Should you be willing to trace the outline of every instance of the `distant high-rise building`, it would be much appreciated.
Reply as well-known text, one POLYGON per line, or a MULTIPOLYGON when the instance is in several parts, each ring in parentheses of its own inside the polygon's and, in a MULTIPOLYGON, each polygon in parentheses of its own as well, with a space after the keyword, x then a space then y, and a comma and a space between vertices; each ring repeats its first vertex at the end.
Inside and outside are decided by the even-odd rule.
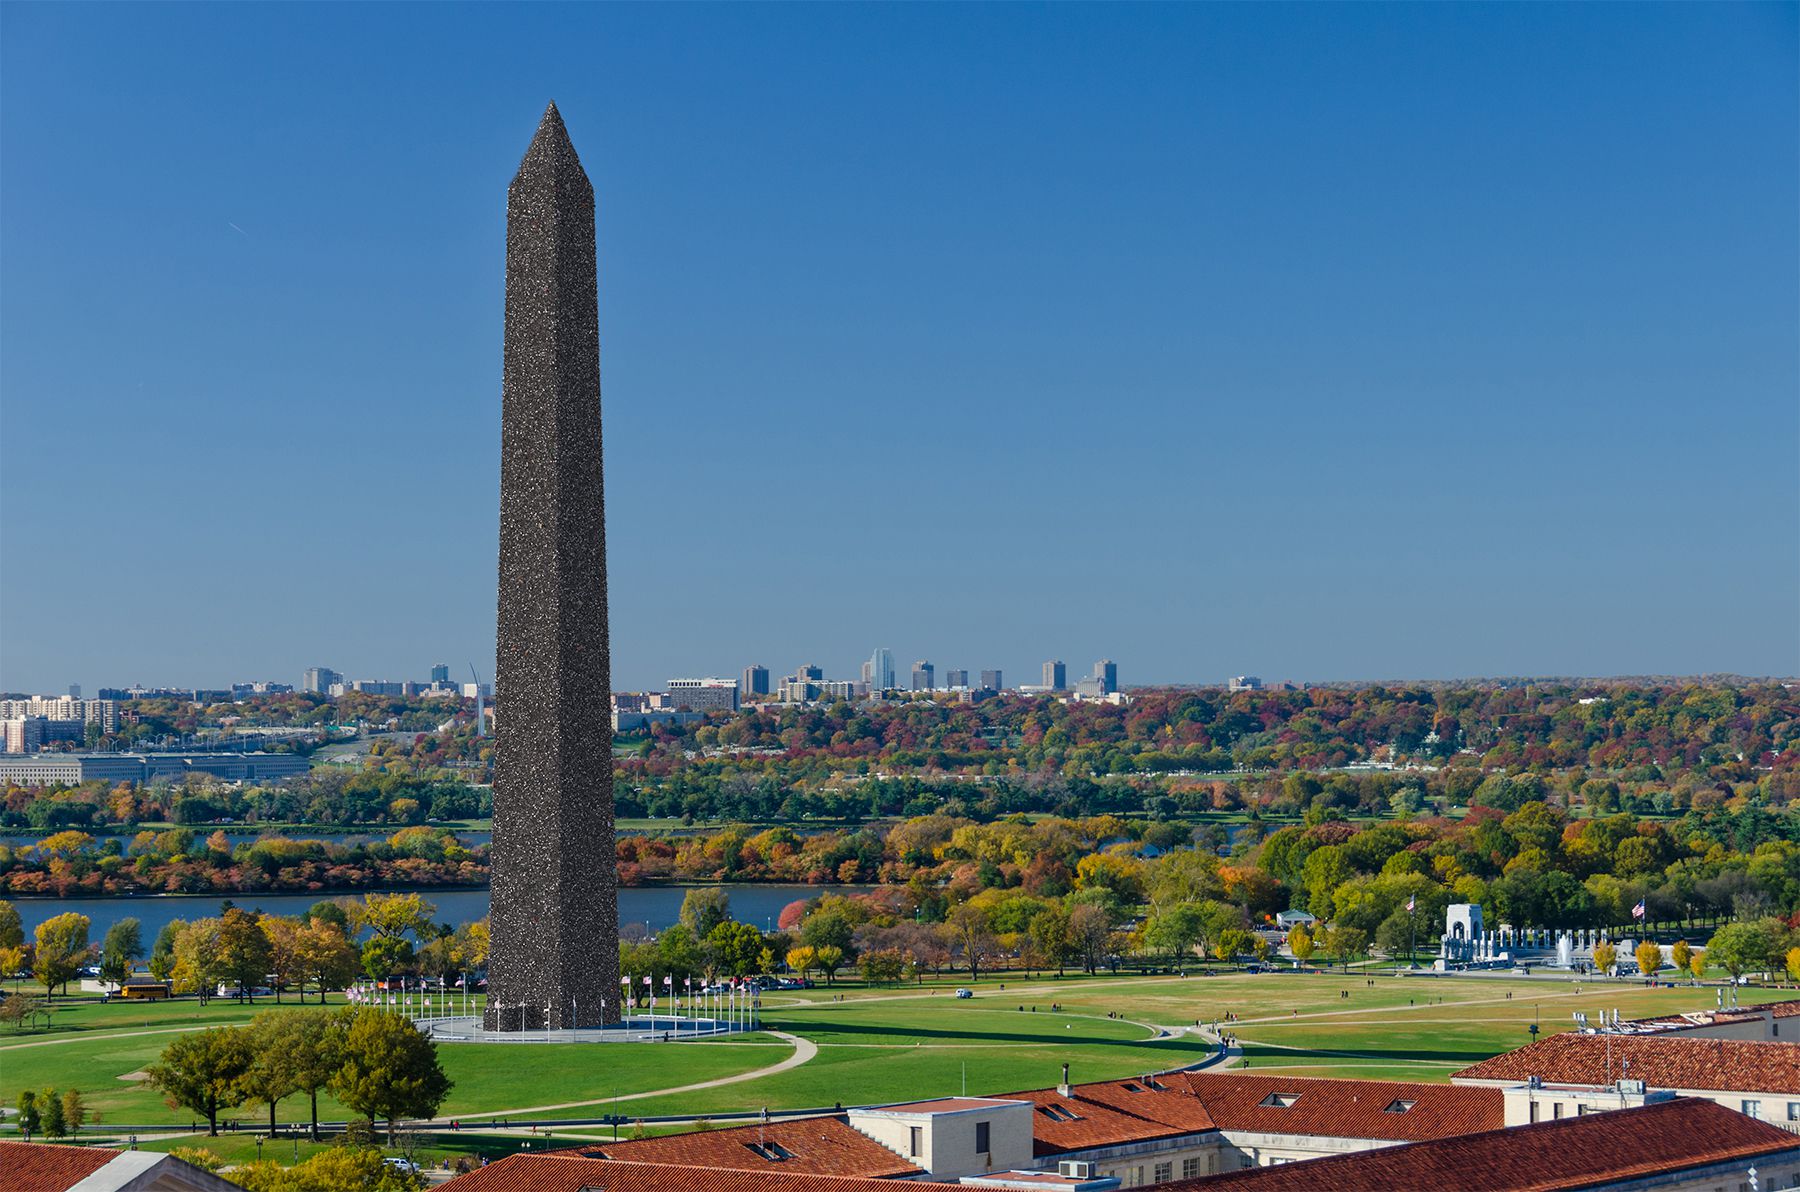
POLYGON ((860 680, 863 691, 866 695, 871 687, 873 667, 871 660, 864 660, 860 669, 860 680))
POLYGON ((1003 689, 1002 671, 997 669, 981 671, 981 688, 997 692, 1003 689))
POLYGON ((770 672, 765 666, 751 665, 744 670, 740 686, 742 695, 768 695, 770 691, 770 672))
POLYGON ((1044 662, 1042 670, 1042 686, 1053 691, 1060 691, 1067 689, 1067 675, 1065 663, 1059 659, 1044 662))
POLYGON ((77 683, 68 685, 67 692, 69 698, 73 700, 77 700, 81 699, 81 688, 80 684, 77 683))
POLYGON ((1230 679, 1228 686, 1232 692, 1261 690, 1263 686, 1262 681, 1257 676, 1249 675, 1240 675, 1230 679))
POLYGON ((968 688, 968 671, 964 669, 951 669, 946 671, 945 678, 945 686, 949 688, 968 688))
POLYGON ((804 664, 796 669, 792 678, 805 682, 820 682, 823 678, 823 669, 815 664, 804 664))
POLYGON ((450 668, 448 664, 440 663, 432 667, 430 673, 430 680, 432 684, 448 684, 450 677, 450 668))
POLYGON ((886 647, 875 649, 870 660, 871 671, 870 682, 872 694, 891 689, 895 686, 895 665, 892 651, 886 647))
POLYGON ((916 691, 927 691, 935 689, 935 668, 928 660, 918 660, 913 666, 911 674, 911 681, 912 689, 916 691))
POLYGON ((1118 691, 1117 666, 1112 660, 1102 659, 1095 664, 1093 676, 1100 683, 1103 694, 1112 694, 1118 691))
POLYGON ((327 667, 309 667, 303 673, 302 691, 315 694, 328 695, 332 686, 343 682, 343 675, 327 667))
POLYGON ((737 683, 719 678, 670 679, 665 686, 677 709, 684 707, 694 711, 726 710, 735 712, 739 706, 739 687, 737 683))

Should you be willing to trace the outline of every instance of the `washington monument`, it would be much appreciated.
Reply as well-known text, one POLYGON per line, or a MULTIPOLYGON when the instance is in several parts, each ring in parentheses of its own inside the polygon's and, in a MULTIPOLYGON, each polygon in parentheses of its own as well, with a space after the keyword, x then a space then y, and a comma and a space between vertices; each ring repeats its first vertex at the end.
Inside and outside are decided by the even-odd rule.
POLYGON ((500 512, 497 690, 498 707, 487 1028, 500 1030, 563 1029, 619 1020, 618 950, 594 194, 554 103, 546 111, 508 192, 500 512))

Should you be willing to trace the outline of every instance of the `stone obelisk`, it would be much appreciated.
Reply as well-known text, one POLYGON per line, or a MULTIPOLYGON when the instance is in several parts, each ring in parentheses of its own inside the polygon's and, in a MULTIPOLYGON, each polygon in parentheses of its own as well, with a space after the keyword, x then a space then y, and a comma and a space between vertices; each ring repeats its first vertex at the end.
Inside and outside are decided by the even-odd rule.
POLYGON ((498 718, 493 814, 491 932, 486 1027, 499 1030, 561 1029, 618 1021, 619 1011, 618 951, 594 195, 555 104, 549 106, 508 191, 502 435, 497 682, 498 718))

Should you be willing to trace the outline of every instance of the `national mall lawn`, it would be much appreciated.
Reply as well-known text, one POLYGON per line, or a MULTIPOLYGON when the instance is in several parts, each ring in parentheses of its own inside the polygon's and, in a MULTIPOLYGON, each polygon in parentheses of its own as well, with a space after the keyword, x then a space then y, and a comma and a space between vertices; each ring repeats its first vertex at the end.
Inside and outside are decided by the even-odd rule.
MULTIPOLYGON (((1373 1076, 1440 1081, 1459 1068, 1528 1042, 1533 1021, 1545 1035, 1573 1027, 1572 1012, 1618 1011, 1628 1017, 1714 1007, 1719 987, 1555 978, 1398 976, 1373 966, 1349 972, 1032 977, 1012 973, 881 988, 852 983, 764 995, 763 1031, 731 1039, 692 1043, 559 1045, 444 1043, 439 1058, 455 1085, 440 1114, 462 1126, 427 1143, 427 1153, 501 1151, 546 1144, 533 1125, 620 1115, 628 1132, 637 1120, 888 1102, 960 1093, 996 1094, 1053 1085, 1067 1062, 1077 1083, 1196 1064, 1217 1050, 1195 1022, 1236 1035, 1243 1053, 1233 1066, 1299 1075, 1373 1076), (765 1073, 797 1055, 817 1051, 798 1065, 765 1073)), ((24 1088, 79 1088, 96 1122, 85 1132, 100 1138, 116 1126, 189 1130, 192 1115, 168 1108, 141 1073, 177 1033, 247 1020, 253 1009, 229 1001, 69 1004, 57 1008, 48 1027, 0 1035, 0 1099, 10 1107, 24 1088)), ((248 1157, 267 1110, 246 1104, 226 1114, 238 1124, 235 1138, 186 1140, 248 1157)), ((567 1142, 612 1137, 610 1126, 558 1124, 554 1135, 567 1142)), ((278 1107, 282 1124, 306 1122, 306 1099, 293 1096, 278 1107)), ((339 1122, 349 1115, 330 1097, 320 1097, 320 1119, 339 1122)), ((1793 992, 1745 988, 1743 1002, 1778 999, 1793 992)), ((285 1160, 296 1144, 275 1142, 285 1160)), ((264 998, 253 1010, 277 1008, 264 998)))

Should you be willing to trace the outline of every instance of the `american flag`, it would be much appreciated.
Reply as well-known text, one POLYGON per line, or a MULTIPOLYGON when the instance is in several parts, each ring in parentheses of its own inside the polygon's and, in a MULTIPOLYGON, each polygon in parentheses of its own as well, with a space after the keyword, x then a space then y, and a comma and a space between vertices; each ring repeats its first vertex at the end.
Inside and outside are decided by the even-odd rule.
POLYGON ((1416 908, 1416 896, 1410 897, 1406 906, 1406 910, 1410 913, 1414 912, 1416 908))
POLYGON ((1634 919, 1644 919, 1646 914, 1646 905, 1645 901, 1641 900, 1632 908, 1632 915, 1634 919))

